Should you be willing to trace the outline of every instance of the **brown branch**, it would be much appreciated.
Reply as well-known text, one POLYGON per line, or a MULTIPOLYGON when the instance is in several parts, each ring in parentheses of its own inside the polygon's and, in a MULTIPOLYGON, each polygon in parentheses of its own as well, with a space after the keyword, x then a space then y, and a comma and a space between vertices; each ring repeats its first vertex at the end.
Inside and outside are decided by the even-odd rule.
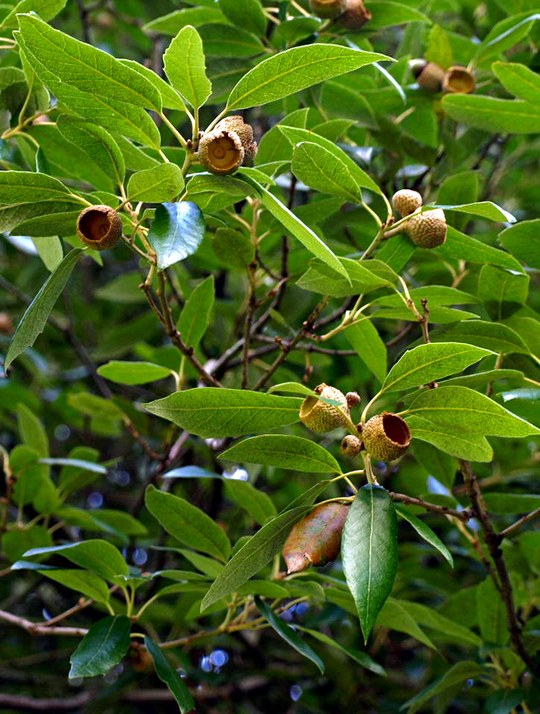
POLYGON ((524 516, 517 521, 513 524, 502 531, 498 535, 499 541, 501 541, 505 538, 509 537, 515 534, 523 526, 527 523, 535 519, 540 517, 540 508, 537 509, 524 516))
POLYGON ((82 637, 86 635, 89 629, 84 628, 48 626, 40 623, 36 623, 3 610, 0 610, 0 619, 23 629, 30 634, 35 635, 42 635, 73 636, 82 637))
POLYGON ((480 523, 483 531, 486 544, 500 581, 500 592, 506 611, 507 623, 512 645, 517 654, 518 654, 534 676, 540 677, 540 661, 532 657, 525 647, 522 636, 522 629, 515 609, 512 585, 504 556, 500 546, 501 536, 496 533, 483 496, 477 477, 468 461, 460 460, 460 468, 466 484, 474 515, 480 523))
POLYGON ((440 514, 455 517, 461 521, 466 522, 472 518, 474 513, 469 509, 457 510, 435 504, 430 503, 418 498, 409 496, 405 494, 390 492, 389 494, 392 500, 403 503, 406 505, 411 505, 421 507, 429 511, 440 514))

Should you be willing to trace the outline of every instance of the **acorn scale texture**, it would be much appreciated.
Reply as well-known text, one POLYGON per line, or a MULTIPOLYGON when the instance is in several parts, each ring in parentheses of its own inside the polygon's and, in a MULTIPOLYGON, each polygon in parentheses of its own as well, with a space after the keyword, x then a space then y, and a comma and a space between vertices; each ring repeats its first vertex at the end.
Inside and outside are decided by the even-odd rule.
POLYGON ((348 425, 349 409, 345 395, 340 391, 323 383, 313 390, 321 397, 335 401, 339 403, 340 407, 328 404, 313 396, 308 396, 302 403, 299 414, 300 418, 304 425, 314 432, 321 433, 329 432, 339 427, 344 427, 348 425))
POLYGON ((392 461, 403 455, 410 445, 411 439, 411 434, 407 424, 400 416, 388 412, 384 412, 373 417, 365 423, 362 429, 362 439, 366 450, 374 459, 382 461, 392 461))
POLYGON ((417 246, 428 249, 437 247, 441 245, 445 242, 447 233, 447 225, 445 215, 443 209, 434 209, 414 216, 406 223, 404 230, 410 238, 417 246))
POLYGON ((411 214, 419 208, 421 207, 423 202, 421 194, 414 190, 406 189, 402 189, 393 194, 392 200, 392 205, 397 212, 403 217, 411 214))
POLYGON ((123 230, 121 218, 115 210, 106 205, 94 205, 86 208, 79 214, 77 221, 77 236, 85 245, 93 249, 100 251, 114 247, 122 235, 123 230))
POLYGON ((214 129, 215 132, 227 131, 228 132, 234 132, 239 138, 244 150, 244 157, 243 164, 252 162, 257 152, 257 144, 254 140, 254 135, 252 126, 244 121, 242 115, 233 115, 223 119, 217 123, 214 129))
POLYGON ((235 171, 243 163, 245 151, 240 138, 236 132, 227 130, 216 130, 203 134, 199 142, 198 153, 198 158, 202 165, 212 173, 222 175, 229 174, 235 171))

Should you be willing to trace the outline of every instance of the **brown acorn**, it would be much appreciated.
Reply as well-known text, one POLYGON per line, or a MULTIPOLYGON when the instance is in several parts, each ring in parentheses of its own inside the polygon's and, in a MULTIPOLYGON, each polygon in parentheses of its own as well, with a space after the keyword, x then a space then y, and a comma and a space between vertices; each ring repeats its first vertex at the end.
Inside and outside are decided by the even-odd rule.
POLYGON ((418 84, 426 91, 432 93, 436 93, 442 91, 442 85, 445 75, 445 70, 434 62, 428 62, 424 60, 421 60, 417 62, 415 60, 413 65, 411 62, 411 67, 413 74, 417 80, 418 84))
POLYGON ((225 130, 215 130, 202 135, 200 140, 198 150, 198 157, 202 165, 212 173, 222 175, 233 173, 237 169, 242 165, 245 155, 245 151, 239 136, 236 132, 225 130))
POLYGON ((383 461, 391 461, 400 457, 409 447, 411 440, 411 434, 407 424, 399 415, 384 412, 369 419, 362 428, 362 439, 366 450, 373 458, 383 461))
POLYGON ((416 245, 423 248, 434 248, 441 245, 445 242, 447 233, 447 225, 445 215, 443 209, 434 209, 414 216, 406 223, 404 229, 407 234, 416 245))
POLYGON ((416 191, 407 189, 402 189, 393 194, 392 200, 392 204, 395 210, 403 217, 411 214, 422 206, 422 195, 416 191))
POLYGON ((336 428, 347 426, 348 423, 349 409, 345 395, 340 391, 323 383, 315 388, 314 392, 326 399, 330 399, 339 403, 340 407, 328 404, 314 396, 308 396, 302 403, 299 415, 302 422, 311 430, 318 433, 323 433, 331 431, 336 428))
POLYGON ((348 392, 345 396, 349 409, 351 409, 358 405, 361 401, 361 397, 355 392, 348 392))
POLYGON ((350 457, 354 457, 358 455, 361 451, 363 447, 362 441, 357 437, 353 435, 348 435, 343 438, 340 447, 341 452, 346 456, 350 457))
POLYGON ((77 221, 77 233, 78 237, 85 245, 96 250, 100 251, 114 247, 122 235, 123 230, 121 218, 117 212, 109 206, 103 205, 95 205, 85 208, 79 215, 77 221))
POLYGON ((4 312, 0 312, 0 334, 8 335, 13 333, 13 323, 11 318, 8 313, 4 312))
POLYGON ((343 27, 351 31, 360 30, 364 24, 370 20, 372 16, 371 12, 365 7, 363 0, 347 0, 345 12, 337 18, 337 22, 343 27))
POLYGON ((442 86, 443 91, 447 93, 471 93, 475 90, 476 84, 474 74, 464 66, 451 66, 446 72, 443 79, 442 86))
POLYGON ((347 0, 310 0, 310 5, 312 12, 321 18, 328 18, 333 19, 345 12, 347 5, 347 0))
POLYGON ((215 126, 214 131, 218 132, 223 131, 234 132, 239 138, 244 149, 244 165, 252 162, 257 152, 257 144, 254 140, 253 127, 244 121, 243 117, 239 115, 233 115, 223 119, 215 126))
POLYGON ((329 502, 316 507, 312 512, 293 527, 284 545, 282 552, 287 568, 287 574, 301 572, 313 565, 318 566, 334 560, 338 556, 340 547, 342 530, 348 513, 348 505, 337 502, 329 502))

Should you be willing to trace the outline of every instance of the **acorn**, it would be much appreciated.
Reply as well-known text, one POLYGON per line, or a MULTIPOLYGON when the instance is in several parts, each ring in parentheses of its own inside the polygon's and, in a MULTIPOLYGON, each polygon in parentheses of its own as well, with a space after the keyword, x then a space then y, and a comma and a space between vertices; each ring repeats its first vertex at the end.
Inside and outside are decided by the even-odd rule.
POLYGON ((217 132, 222 131, 234 132, 239 138, 244 149, 244 165, 252 163, 257 151, 257 144, 254 140, 254 135, 252 126, 244 121, 243 117, 239 115, 235 115, 224 118, 217 124, 213 130, 217 132))
POLYGON ((8 335, 12 334, 14 326, 13 327, 13 322, 11 318, 8 313, 4 312, 0 312, 0 334, 8 335))
POLYGON ((358 405, 361 401, 361 397, 355 392, 348 392, 345 396, 347 403, 349 409, 351 409, 358 405))
POLYGON ((333 19, 344 13, 347 7, 347 0, 310 0, 310 5, 312 12, 321 18, 326 18, 333 19))
POLYGON ((414 216, 405 224, 404 230, 413 242, 418 246, 424 248, 434 248, 441 245, 445 242, 447 233, 447 225, 445 215, 443 209, 434 209, 414 216))
POLYGON ((282 553, 287 567, 287 574, 301 572, 312 566, 323 565, 334 560, 339 554, 342 532, 349 508, 345 503, 331 502, 322 504, 314 509, 310 514, 294 525, 283 547, 282 553))
POLYGON ((419 208, 421 208, 423 202, 421 194, 416 191, 407 189, 402 189, 393 194, 392 200, 392 204, 395 210, 403 217, 411 214, 419 208))
POLYGON ((338 402, 340 407, 328 404, 314 396, 308 396, 302 403, 299 414, 300 418, 304 425, 314 432, 321 433, 329 432, 338 427, 344 427, 348 425, 349 409, 345 395, 340 391, 323 383, 315 388, 314 392, 324 398, 338 402))
POLYGON ((109 206, 103 205, 94 205, 86 208, 79 214, 77 221, 77 234, 79 239, 87 246, 96 250, 100 251, 114 247, 122 235, 123 230, 121 218, 117 212, 109 206))
POLYGON ((216 130, 203 134, 199 142, 198 153, 199 160, 204 167, 214 174, 224 175, 232 173, 242 165, 245 155, 245 151, 241 141, 236 132, 224 130, 216 130))
POLYGON ((422 60, 418 61, 414 60, 410 64, 412 72, 420 86, 426 91, 432 93, 436 93, 442 91, 442 85, 445 75, 445 70, 435 63, 422 60))
POLYGON ((355 31, 361 29, 362 26, 371 19, 372 15, 370 11, 365 6, 363 0, 347 0, 345 12, 337 18, 337 22, 343 27, 351 31, 355 31))
POLYGON ((445 73, 442 84, 442 88, 445 93, 472 93, 476 87, 476 81, 473 73, 465 67, 461 66, 452 66, 445 73))
POLYGON ((365 423, 362 429, 362 439, 366 450, 373 458, 383 461, 392 461, 403 455, 410 445, 411 439, 411 434, 407 424, 400 416, 388 412, 384 412, 373 417, 365 423))
POLYGON ((358 455, 363 448, 362 440, 353 435, 348 435, 343 438, 340 447, 341 452, 346 456, 350 457, 354 457, 358 455))

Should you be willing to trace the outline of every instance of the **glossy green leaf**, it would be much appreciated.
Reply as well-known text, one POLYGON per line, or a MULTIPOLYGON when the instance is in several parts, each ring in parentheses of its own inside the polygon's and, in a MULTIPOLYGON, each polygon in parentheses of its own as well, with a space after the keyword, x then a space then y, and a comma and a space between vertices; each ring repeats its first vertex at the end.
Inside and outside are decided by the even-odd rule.
POLYGON ((461 342, 476 345, 495 352, 529 354, 529 349, 519 334, 506 325, 480 320, 467 320, 457 324, 434 328, 430 333, 431 342, 461 342))
MULTIPOLYGON (((498 54, 513 46, 529 34, 535 21, 540 19, 540 13, 523 12, 519 14, 511 16, 495 24, 479 45, 476 51, 476 60, 484 58, 492 54, 498 54)), ((509 8, 504 8, 508 12, 509 8)))
POLYGON ((458 94, 448 94, 443 98, 442 103, 445 113, 451 118, 459 122, 493 133, 527 134, 540 132, 540 109, 520 100, 509 100, 486 96, 458 94))
POLYGON ((368 638, 378 614, 391 592, 397 569, 397 520, 394 505, 386 490, 378 486, 366 485, 359 490, 351 506, 343 531, 341 550, 343 568, 347 583, 355 601, 365 643, 368 638))
POLYGON ((341 269, 341 274, 337 275, 333 266, 317 261, 311 261, 309 269, 298 279, 297 284, 305 290, 335 297, 344 297, 362 293, 370 292, 389 285, 389 280, 372 270, 377 261, 366 261, 366 264, 346 258, 340 258, 339 262, 341 269), (342 277, 346 273, 348 277, 342 277))
POLYGON ((177 670, 172 666, 159 646, 149 637, 145 637, 145 645, 153 660, 156 672, 160 680, 167 685, 179 707, 181 713, 185 714, 195 709, 195 703, 186 685, 177 670))
POLYGON ((420 626, 434 630, 442 635, 445 640, 450 640, 469 647, 482 647, 482 639, 468 628, 449 618, 442 615, 433 608, 416 602, 401 600, 399 602, 403 609, 407 612, 417 621, 420 626))
POLYGON ((391 369, 381 387, 381 392, 402 390, 429 383, 447 376, 461 371, 493 353, 486 349, 460 343, 446 343, 440 342, 420 345, 407 351, 391 369))
POLYGON ((49 272, 53 272, 61 262, 64 257, 62 243, 60 239, 56 236, 44 236, 40 237, 34 236, 32 240, 42 261, 49 272))
POLYGON ((375 0, 372 7, 372 12, 373 16, 369 21, 369 28, 375 30, 411 22, 431 23, 431 19, 425 14, 403 2, 388 2, 384 0, 375 0))
POLYGON ((408 511, 407 507, 399 504, 395 504, 395 508, 399 516, 408 522, 414 528, 421 538, 438 550, 452 567, 454 565, 452 555, 446 546, 434 532, 430 527, 425 524, 422 520, 408 511))
POLYGON ((368 64, 389 58, 382 54, 366 52, 330 44, 320 44, 289 49, 265 60, 247 73, 236 85, 229 96, 227 108, 233 110, 263 105, 290 95, 325 80, 357 69, 368 64))
POLYGON ((201 37, 195 28, 188 25, 180 30, 164 53, 163 59, 165 72, 172 85, 192 107, 197 108, 203 105, 212 92, 212 86, 206 74, 205 59, 201 37))
POLYGON ((271 499, 266 493, 251 485, 249 482, 235 479, 225 479, 224 484, 224 489, 226 497, 234 502, 242 508, 260 525, 265 525, 263 524, 276 515, 277 511, 271 499))
POLYGON ((254 463, 275 466, 280 468, 317 473, 341 473, 341 468, 333 456, 325 448, 310 440, 296 436, 275 434, 258 436, 246 439, 234 445, 220 454, 219 458, 237 462, 254 463))
POLYGON ((416 414, 404 415, 413 438, 426 442, 436 447, 445 453, 455 457, 477 462, 491 462, 493 458, 493 450, 485 437, 479 434, 461 433, 456 430, 450 431, 445 424, 440 424, 428 418, 422 418, 416 414))
POLYGON ((487 435, 511 438, 516 438, 540 434, 540 429, 513 414, 486 396, 466 387, 452 386, 422 391, 412 402, 406 414, 419 416, 424 420, 428 420, 435 426, 445 426, 449 433, 460 435, 487 435))
MULTIPOLYGON (((521 265, 513 256, 506 252, 484 243, 449 226, 445 243, 438 248, 439 254, 446 259, 459 259, 474 263, 498 265, 507 268, 515 270, 521 270, 521 265)), ((518 226, 523 225, 520 222, 518 226)))
POLYGON ((407 602, 396 598, 389 597, 380 612, 376 624, 377 626, 389 628, 398 632, 402 632, 413 637, 419 642, 432 649, 436 649, 432 641, 419 625, 414 617, 410 614, 406 608, 407 602))
POLYGON ((382 676, 386 676, 386 671, 365 652, 349 647, 344 646, 334 638, 330 637, 322 632, 300 626, 296 628, 310 635, 327 646, 332 647, 340 651, 350 658, 362 667, 375 674, 382 676))
POLYGON ((186 108, 183 100, 178 92, 158 74, 148 67, 133 60, 121 59, 121 63, 140 74, 148 80, 156 88, 160 95, 163 108, 172 109, 176 109, 185 112, 186 108))
POLYGON ((241 27, 248 31, 257 35, 264 35, 268 21, 265 15, 260 0, 219 0, 219 5, 222 12, 232 25, 236 27, 241 27))
POLYGON ((535 510, 540 507, 540 495, 536 494, 502 493, 485 493, 486 503, 490 512, 498 514, 524 514, 535 510))
POLYGON ((252 34, 238 26, 234 27, 227 24, 206 24, 200 28, 199 33, 202 40, 205 53, 208 57, 231 58, 248 58, 265 53, 265 47, 257 35, 252 34))
POLYGON ((18 325, 8 350, 4 364, 5 371, 13 361, 25 350, 33 345, 38 336, 44 329, 50 314, 54 306, 65 286, 83 250, 77 249, 70 250, 58 267, 49 277, 26 310, 18 325))
POLYGON ((106 674, 112 667, 120 663, 129 648, 131 624, 130 619, 125 616, 109 616, 100 620, 93 625, 70 657, 71 668, 68 675, 70 679, 82 677, 93 677, 106 674))
POLYGON ((94 572, 70 569, 57 569, 49 570, 40 570, 41 574, 60 584, 73 590, 97 602, 105 603, 109 601, 110 595, 108 587, 105 581, 96 574, 94 572))
POLYGON ((476 588, 476 600, 478 619, 478 625, 483 641, 487 644, 503 646, 508 644, 509 636, 507 624, 505 605, 500 593, 490 577, 486 577, 476 588))
POLYGON ((52 19, 66 6, 67 0, 19 0, 3 19, 0 25, 0 29, 4 30, 17 27, 17 15, 20 13, 32 12, 38 14, 42 20, 47 21, 52 19))
POLYGON ((113 545, 103 540, 91 539, 81 542, 30 550, 25 553, 25 557, 30 557, 46 555, 59 555, 87 570, 91 571, 112 582, 120 575, 127 575, 129 571, 128 565, 118 550, 113 545))
POLYGON ((136 202, 150 202, 154 203, 174 200, 182 191, 184 187, 184 178, 180 167, 172 163, 165 163, 155 167, 136 172, 130 178, 127 187, 127 195, 130 200, 136 202))
POLYGON ((134 385, 138 385, 156 381, 171 376, 172 370, 157 364, 146 362, 112 361, 100 366, 97 371, 102 376, 111 381, 122 384, 134 385))
POLYGON ((257 607, 276 632, 293 648, 302 655, 314 663, 323 675, 325 670, 324 663, 321 659, 303 639, 288 625, 263 601, 257 597, 255 601, 257 607))
POLYGON ((433 204, 438 207, 447 211, 453 211, 476 216, 494 221, 515 223, 516 219, 513 215, 503 209, 490 201, 483 201, 466 204, 454 205, 433 204))
POLYGON ((183 201, 176 203, 162 203, 156 208, 155 217, 147 238, 157 255, 157 269, 162 270, 182 260, 196 252, 204 236, 205 225, 201 211, 197 205, 188 201, 183 201))
POLYGON ((262 432, 299 421, 300 399, 264 394, 247 390, 205 388, 181 391, 144 405, 148 411, 169 420, 193 434, 204 437, 238 436, 251 433, 262 432))
POLYGON ((311 506, 299 506, 280 514, 267 523, 238 550, 227 564, 221 574, 210 587, 201 604, 201 612, 203 612, 223 597, 230 594, 240 587, 272 560, 275 555, 279 553, 293 525, 311 510, 311 506))
POLYGON ((501 244, 522 262, 531 267, 540 270, 540 247, 536 238, 540 229, 540 219, 533 219, 535 220, 523 221, 516 225, 502 231, 499 235, 499 240, 501 244))
POLYGON ((362 201, 362 195, 360 187, 356 182, 353 176, 348 170, 346 164, 329 151, 315 143, 307 142, 302 142, 293 149, 293 158, 291 166, 294 175, 305 184, 321 192, 339 196, 346 200, 357 204, 362 201))
POLYGON ((181 10, 177 10, 152 20, 142 27, 145 32, 158 32, 167 35, 177 35, 181 30, 189 25, 196 27, 204 24, 221 22, 226 23, 226 19, 222 12, 214 5, 214 0, 212 0, 211 7, 202 7, 186 8, 181 10))
POLYGON ((387 371, 387 350, 385 345, 377 330, 370 319, 363 319, 344 330, 344 336, 361 359, 380 382, 384 381, 387 371))
POLYGON ((223 529, 201 510, 182 498, 158 490, 151 485, 146 489, 145 502, 147 508, 160 524, 172 537, 189 546, 222 560, 226 560, 230 552, 230 543, 223 529))
POLYGON ((194 348, 198 346, 210 323, 215 297, 215 290, 214 277, 210 276, 202 281, 196 286, 183 306, 181 314, 177 324, 177 328, 181 334, 184 341, 187 345, 194 348))

